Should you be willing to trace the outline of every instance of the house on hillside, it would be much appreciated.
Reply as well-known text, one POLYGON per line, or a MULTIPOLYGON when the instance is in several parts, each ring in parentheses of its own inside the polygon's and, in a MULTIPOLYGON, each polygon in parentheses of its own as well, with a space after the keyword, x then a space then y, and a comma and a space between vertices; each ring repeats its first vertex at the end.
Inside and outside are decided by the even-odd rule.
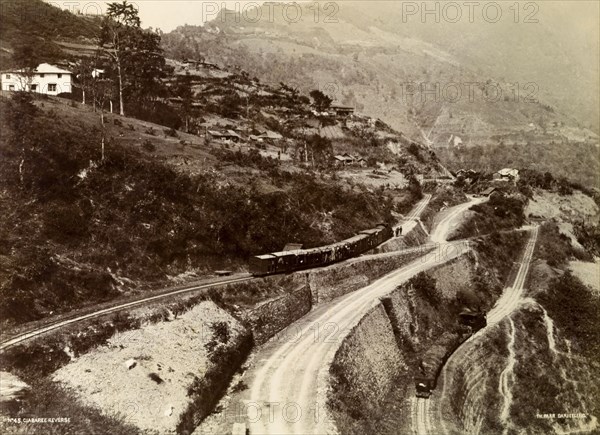
POLYGON ((258 137, 263 140, 270 143, 283 139, 282 135, 276 132, 265 130, 258 137))
POLYGON ((212 130, 207 130, 207 135, 213 139, 218 140, 225 142, 231 141, 232 142, 239 142, 241 136, 234 131, 229 129, 224 131, 212 130))
POLYGON ((509 181, 515 183, 519 180, 519 171, 516 169, 508 168, 504 168, 493 174, 493 180, 500 181, 509 181))
POLYGON ((51 95, 57 95, 63 93, 72 93, 72 72, 43 62, 31 71, 20 69, 5 70, 0 73, 1 87, 2 91, 27 91, 51 95))
POLYGON ((484 197, 488 197, 493 193, 497 191, 498 190, 494 187, 489 187, 483 191, 478 195, 484 197))
POLYGON ((354 159, 354 164, 359 166, 362 167, 366 167, 367 165, 367 161, 366 159, 362 157, 357 155, 354 159))
POLYGON ((343 117, 347 117, 353 115, 355 110, 354 107, 341 105, 342 104, 340 104, 335 103, 330 106, 331 111, 336 115, 334 116, 343 117))
POLYGON ((355 159, 350 155, 347 153, 345 153, 341 155, 337 155, 333 156, 334 162, 337 166, 345 166, 353 164, 355 159))

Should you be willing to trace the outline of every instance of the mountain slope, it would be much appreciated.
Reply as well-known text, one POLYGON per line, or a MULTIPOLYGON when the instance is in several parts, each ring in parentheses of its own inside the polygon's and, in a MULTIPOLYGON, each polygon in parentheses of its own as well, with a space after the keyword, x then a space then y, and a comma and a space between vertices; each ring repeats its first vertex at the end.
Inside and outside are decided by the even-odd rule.
MULTIPOLYGON (((351 2, 339 4, 334 17, 336 22, 326 22, 325 8, 316 20, 314 6, 304 5, 301 21, 297 22, 285 21, 280 7, 271 3, 262 6, 259 13, 248 13, 238 18, 233 11, 226 11, 203 26, 183 26, 162 37, 166 53, 174 58, 201 57, 226 65, 236 65, 269 83, 284 81, 294 84, 302 90, 321 89, 342 103, 353 105, 361 112, 382 119, 407 136, 435 147, 446 147, 456 136, 465 145, 536 144, 555 147, 559 158, 550 165, 560 167, 560 160, 571 152, 571 148, 582 143, 597 145, 597 104, 598 74, 593 62, 597 56, 592 38, 574 20, 585 13, 568 13, 562 25, 573 30, 568 38, 556 30, 564 14, 564 9, 542 5, 538 15, 539 24, 512 23, 510 16, 495 25, 480 20, 473 23, 422 23, 418 20, 402 23, 401 6, 390 2, 351 2), (262 16, 257 22, 243 17, 262 16), (437 96, 427 92, 439 86, 437 96), (501 89, 502 95, 496 97, 496 89, 501 89), (461 95, 456 99, 457 85, 461 95)), ((567 170, 576 176, 575 167, 569 166, 567 170)), ((591 158, 597 163, 597 153, 592 153, 591 158)))
POLYGON ((30 0, 8 1, 3 0, 1 5, 2 23, 0 27, 0 61, 3 69, 13 65, 12 52, 26 41, 35 49, 33 55, 42 62, 54 62, 64 58, 64 52, 56 42, 66 40, 81 43, 90 43, 96 36, 99 30, 100 21, 98 17, 76 15, 39 0, 30 0))

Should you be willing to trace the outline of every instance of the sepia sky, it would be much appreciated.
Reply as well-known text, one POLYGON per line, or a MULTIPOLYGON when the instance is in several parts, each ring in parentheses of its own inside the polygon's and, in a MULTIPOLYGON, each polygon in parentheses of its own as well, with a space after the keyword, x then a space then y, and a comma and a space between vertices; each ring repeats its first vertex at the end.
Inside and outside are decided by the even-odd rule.
MULTIPOLYGON (((129 2, 137 6, 143 27, 159 28, 166 32, 173 30, 178 26, 186 24, 199 25, 208 20, 215 18, 215 14, 224 7, 235 11, 236 6, 240 10, 262 4, 265 1, 224 1, 218 0, 214 1, 202 0, 129 0, 129 2)), ((94 14, 105 11, 108 1, 78 0, 43 0, 48 3, 64 9, 94 14)))
MULTIPOLYGON (((139 12, 143 27, 159 28, 166 32, 173 30, 178 26, 186 24, 195 25, 202 25, 205 21, 213 19, 221 8, 243 11, 264 3, 264 0, 254 1, 242 0, 238 1, 204 0, 128 0, 139 8, 139 12)), ((578 30, 589 35, 596 41, 600 22, 598 0, 584 1, 559 1, 545 0, 539 3, 542 14, 544 7, 558 8, 564 11, 565 21, 573 20, 578 23, 578 30)), ((45 0, 46 2, 65 9, 76 10, 92 13, 100 10, 105 12, 107 1, 77 0, 45 0)), ((421 4, 421 2, 390 0, 390 7, 399 9, 402 3, 410 3, 421 4)), ((313 3, 313 1, 302 0, 295 3, 313 3)), ((567 29, 556 28, 557 33, 567 29)), ((349 0, 335 2, 341 4, 349 0)), ((293 3, 286 0, 281 3, 293 3)), ((362 0, 365 4, 370 0, 362 0)), ((465 2, 456 2, 460 5, 465 2)), ((478 2, 482 5, 487 2, 478 2)), ((379 1, 374 3, 386 3, 379 1)))
POLYGON ((240 9, 244 7, 249 8, 263 3, 263 1, 258 2, 254 1, 219 1, 187 0, 138 0, 137 3, 139 7, 140 17, 144 27, 160 28, 167 32, 172 30, 178 26, 186 24, 195 25, 199 25, 208 20, 215 18, 215 14, 223 7, 233 10, 237 4, 240 9))

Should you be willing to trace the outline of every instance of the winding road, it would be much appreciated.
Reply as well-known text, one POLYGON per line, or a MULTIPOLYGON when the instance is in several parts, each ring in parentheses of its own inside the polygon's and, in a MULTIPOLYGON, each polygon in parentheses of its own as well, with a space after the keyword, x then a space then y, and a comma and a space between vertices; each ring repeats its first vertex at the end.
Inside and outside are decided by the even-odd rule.
POLYGON ((431 241, 441 243, 446 241, 450 234, 459 224, 463 213, 473 206, 484 202, 489 199, 486 197, 471 197, 469 201, 450 208, 445 213, 443 217, 436 226, 431 233, 430 238, 431 241))
MULTIPOLYGON (((245 421, 251 434, 295 434, 329 433, 335 430, 326 413, 326 390, 328 386, 328 370, 337 350, 345 336, 382 297, 392 291, 400 284, 418 273, 449 261, 461 255, 470 248, 465 241, 445 242, 445 239, 462 212, 483 199, 477 199, 450 209, 442 222, 443 227, 436 232, 438 249, 387 275, 364 288, 320 306, 298 321, 287 328, 259 349, 253 356, 251 365, 244 377, 249 389, 237 394, 234 400, 245 405, 245 421)), ((426 196, 408 217, 414 222, 426 207, 432 196, 426 196)), ((429 419, 421 419, 425 426, 429 424, 429 419)))
POLYGON ((253 359, 253 363, 244 378, 249 387, 239 398, 247 410, 247 421, 251 434, 280 434, 295 433, 299 434, 328 433, 332 430, 325 415, 326 392, 329 366, 344 337, 383 296, 392 291, 401 283, 420 272, 451 260, 469 249, 463 241, 444 244, 445 255, 426 255, 376 281, 370 285, 319 307, 283 331, 279 335, 259 349, 253 359))
MULTIPOLYGON (((538 233, 538 226, 530 228, 531 234, 524 251, 517 274, 512 286, 505 288, 501 296, 487 315, 487 326, 469 338, 467 342, 477 339, 491 326, 496 324, 509 315, 520 306, 524 292, 524 287, 535 249, 538 233)), ((445 388, 448 367, 458 364, 457 360, 461 358, 460 346, 447 361, 442 370, 440 377, 441 382, 440 397, 436 404, 433 395, 430 399, 412 398, 412 422, 413 432, 419 435, 436 435, 442 431, 432 429, 440 426, 445 434, 449 433, 443 422, 439 406, 434 414, 433 407, 444 400, 445 388)))
MULTIPOLYGON (((409 264, 379 279, 366 287, 319 306, 297 322, 291 325, 259 349, 253 357, 253 363, 245 375, 249 388, 236 394, 240 394, 240 401, 246 404, 246 420, 251 434, 316 433, 326 433, 335 429, 327 418, 325 408, 329 366, 344 337, 382 297, 392 291, 400 284, 418 273, 452 260, 470 249, 466 241, 445 242, 448 233, 462 212, 481 200, 477 199, 450 209, 435 231, 432 240, 440 248, 415 260, 409 264)), ((252 276, 236 276, 214 282, 176 289, 152 296, 116 305, 68 319, 57 321, 26 332, 1 343, 0 350, 4 350, 12 346, 40 335, 71 324, 179 294, 252 279, 252 276)), ((431 199, 431 195, 426 195, 407 217, 405 223, 416 222, 431 199)), ((424 428, 431 428, 429 418, 422 418, 424 428)), ((425 405, 418 405, 420 415, 424 415, 425 405)))

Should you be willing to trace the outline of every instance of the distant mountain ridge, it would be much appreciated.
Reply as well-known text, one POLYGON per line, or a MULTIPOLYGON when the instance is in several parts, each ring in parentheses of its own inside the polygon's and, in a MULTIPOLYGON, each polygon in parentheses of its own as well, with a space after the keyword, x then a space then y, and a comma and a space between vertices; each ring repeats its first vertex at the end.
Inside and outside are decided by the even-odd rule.
MULTIPOLYGON (((285 20, 281 7, 274 3, 262 4, 260 14, 247 11, 238 17, 233 11, 224 11, 203 26, 183 26, 163 36, 166 53, 173 58, 203 56, 212 61, 241 68, 267 83, 290 82, 304 92, 319 88, 342 103, 355 106, 359 112, 381 119, 410 137, 434 147, 448 147, 450 137, 459 137, 464 146, 555 144, 566 154, 574 144, 598 145, 598 73, 593 64, 598 55, 590 25, 582 26, 579 20, 583 14, 555 5, 541 4, 536 16, 538 23, 514 23, 507 9, 505 19, 495 24, 480 20, 451 23, 423 23, 418 20, 403 22, 401 5, 390 2, 345 2, 337 4, 333 22, 326 22, 328 15, 323 2, 317 19, 314 3, 303 5, 301 21, 293 22, 291 10, 285 20), (431 92, 437 87, 437 97, 431 92)), ((591 159, 596 163, 599 157, 592 154, 591 159)), ((550 165, 561 166, 559 159, 550 165)))

